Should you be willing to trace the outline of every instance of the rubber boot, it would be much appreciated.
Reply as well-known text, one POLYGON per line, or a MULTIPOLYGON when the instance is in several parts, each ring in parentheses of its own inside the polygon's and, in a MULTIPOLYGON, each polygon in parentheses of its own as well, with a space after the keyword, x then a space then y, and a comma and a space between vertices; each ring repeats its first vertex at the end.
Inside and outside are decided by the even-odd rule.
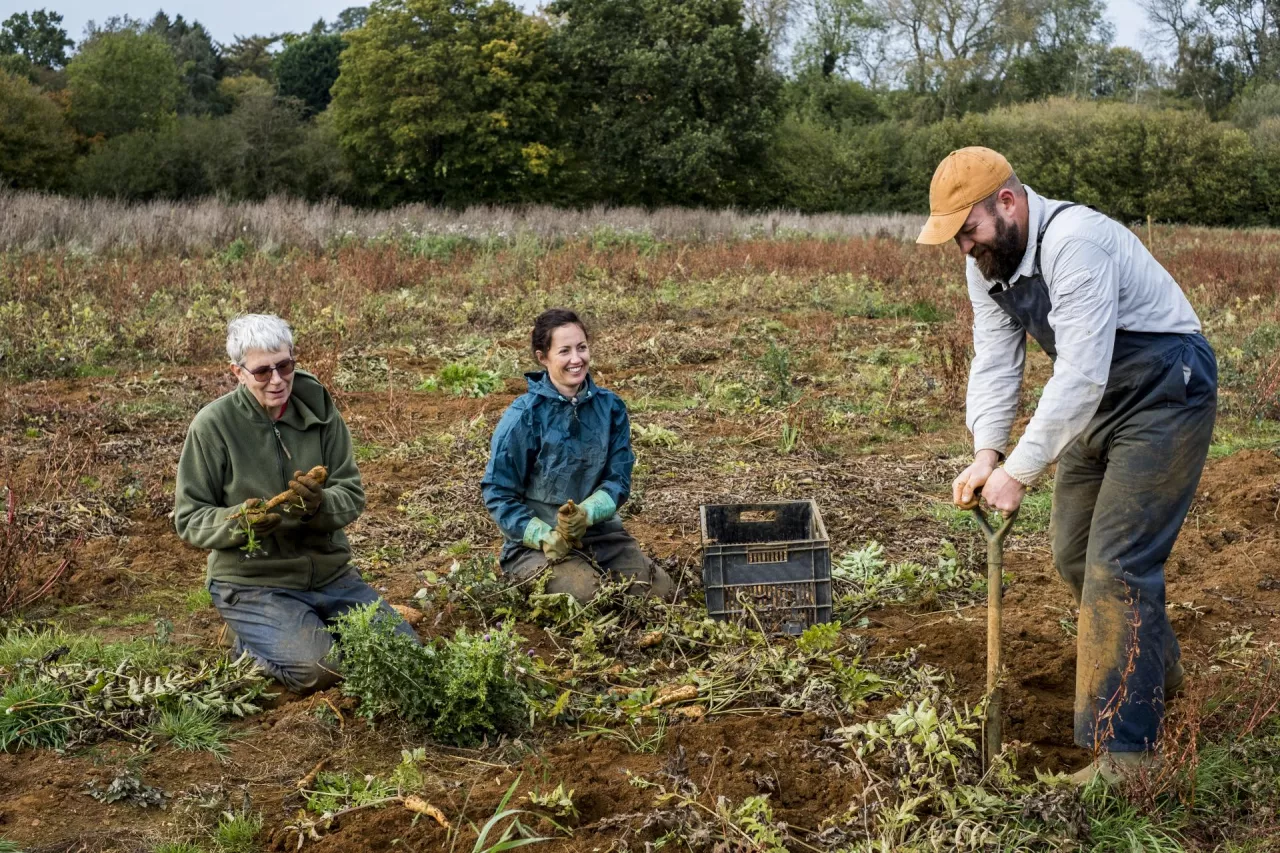
POLYGON ((1150 768, 1156 765, 1158 758, 1152 751, 1137 752, 1105 753, 1096 762, 1092 762, 1069 777, 1072 783, 1081 786, 1086 786, 1098 780, 1107 785, 1116 785, 1127 775, 1131 775, 1141 768, 1150 768))
POLYGON ((1175 661, 1172 667, 1165 673, 1164 698, 1166 703, 1171 701, 1182 693, 1185 684, 1186 672, 1180 661, 1175 661))

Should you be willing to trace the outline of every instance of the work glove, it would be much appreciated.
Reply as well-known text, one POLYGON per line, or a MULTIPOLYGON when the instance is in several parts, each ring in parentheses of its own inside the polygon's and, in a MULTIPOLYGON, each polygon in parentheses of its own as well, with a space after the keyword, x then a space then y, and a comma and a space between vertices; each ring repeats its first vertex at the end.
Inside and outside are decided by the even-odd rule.
POLYGON ((557 562, 566 558, 570 552, 572 547, 565 537, 558 531, 551 531, 542 541, 541 546, 543 553, 549 563, 557 562))
POLYGON ((323 498, 323 489, 321 485, 315 478, 301 471, 295 471, 294 479, 289 481, 289 487, 301 500, 303 504, 303 516, 308 517, 313 516, 320 508, 323 498))
POLYGON ((230 524, 235 530, 243 532, 247 524, 253 531, 255 536, 260 537, 271 533, 282 523, 282 516, 276 513, 265 513, 255 508, 263 503, 259 498, 250 498, 243 503, 238 511, 231 516, 230 524))
POLYGON ((575 547, 582 548, 582 541, 591 522, 588 511, 582 506, 575 505, 574 501, 570 500, 558 509, 556 532, 575 547))

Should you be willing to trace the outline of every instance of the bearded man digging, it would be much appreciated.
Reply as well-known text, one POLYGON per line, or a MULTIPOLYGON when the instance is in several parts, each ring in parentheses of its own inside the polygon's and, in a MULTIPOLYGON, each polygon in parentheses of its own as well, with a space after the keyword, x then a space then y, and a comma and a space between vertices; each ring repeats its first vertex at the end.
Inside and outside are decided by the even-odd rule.
POLYGON ((975 459, 952 483, 955 505, 970 509, 980 496, 1003 513, 1017 509, 1028 489, 1057 461, 1050 529, 1055 564, 1079 605, 1074 740, 1098 758, 1072 777, 1076 782, 1116 781, 1120 769, 1151 762, 1166 701, 1183 680, 1179 647, 1166 612, 1164 566, 1192 501, 1208 451, 1216 413, 1217 365, 1198 318, 1176 282, 1129 229, 1082 204, 1045 199, 1021 183, 1005 157, 989 148, 973 147, 952 152, 936 169, 930 188, 931 215, 916 242, 933 246, 953 239, 966 257, 967 282, 974 313, 974 356, 969 379, 966 422, 974 437, 975 459), (1023 376, 1028 333, 1053 360, 1053 374, 1018 445, 1006 456, 1023 376))

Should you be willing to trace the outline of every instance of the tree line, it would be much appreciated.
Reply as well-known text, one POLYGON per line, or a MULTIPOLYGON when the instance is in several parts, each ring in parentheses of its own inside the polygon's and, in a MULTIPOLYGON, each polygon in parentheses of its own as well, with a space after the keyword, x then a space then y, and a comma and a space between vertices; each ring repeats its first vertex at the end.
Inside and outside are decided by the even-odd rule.
POLYGON ((55 11, 15 13, 0 25, 0 184, 13 188, 135 199, 288 195, 380 206, 418 200, 448 206, 490 203, 701 205, 853 212, 922 210, 935 162, 959 144, 987 144, 1005 151, 1028 183, 1042 191, 1088 202, 1116 216, 1230 225, 1280 223, 1280 26, 1270 0, 1146 0, 1148 17, 1164 58, 1117 46, 1101 0, 557 0, 533 15, 505 0, 375 0, 301 32, 244 36, 220 45, 199 22, 159 12, 149 22, 121 16, 90 25, 77 45, 55 11))

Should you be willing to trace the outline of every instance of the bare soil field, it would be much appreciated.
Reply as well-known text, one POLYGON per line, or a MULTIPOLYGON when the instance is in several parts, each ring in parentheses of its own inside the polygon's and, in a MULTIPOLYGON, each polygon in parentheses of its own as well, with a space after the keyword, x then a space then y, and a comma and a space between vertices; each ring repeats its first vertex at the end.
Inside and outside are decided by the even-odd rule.
MULTIPOLYGON (((974 522, 947 504, 949 481, 968 460, 962 407, 969 345, 961 263, 955 251, 928 251, 888 238, 659 242, 624 236, 531 246, 359 244, 327 250, 230 249, 205 254, 18 252, 0 255, 0 476, 8 513, 0 532, 0 692, 40 665, 130 663, 161 673, 220 658, 217 615, 202 592, 204 557, 172 532, 173 477, 186 426, 200 407, 233 387, 219 356, 226 320, 244 310, 277 311, 295 323, 300 362, 333 389, 354 436, 369 508, 349 530, 360 571, 392 602, 422 611, 422 638, 492 630, 514 616, 530 710, 522 730, 463 748, 440 744, 389 714, 368 722, 341 686, 306 698, 268 690, 246 716, 222 715, 214 748, 184 748, 151 718, 77 717, 70 743, 0 748, 0 851, 491 850, 515 819, 552 851, 1007 850, 1272 850, 1280 766, 1272 644, 1280 641, 1280 470, 1276 356, 1280 234, 1157 228, 1154 249, 1188 291, 1219 354, 1223 383, 1218 433, 1196 500, 1168 567, 1168 601, 1191 681, 1169 718, 1171 770, 1120 792, 1081 793, 1042 778, 1090 760, 1071 740, 1076 618, 1048 551, 1049 484, 1034 491, 1005 551, 1006 764, 983 775, 972 728, 985 680, 985 546, 974 522), (629 403, 638 458, 627 527, 681 585, 681 602, 668 608, 603 600, 584 611, 531 607, 491 575, 500 536, 481 505, 478 486, 496 419, 522 389, 531 317, 555 303, 582 309, 593 323, 594 377, 629 403), (830 534, 840 629, 789 639, 707 622, 701 599, 699 505, 813 498, 830 534), (442 821, 405 807, 411 794, 438 807, 442 821), (693 686, 691 698, 663 705, 663 690, 693 686), (1209 756, 1228 770, 1207 778, 1209 756), (359 800, 376 781, 385 795, 359 800)), ((1026 422, 1051 365, 1034 351, 1023 396, 1026 422)))

